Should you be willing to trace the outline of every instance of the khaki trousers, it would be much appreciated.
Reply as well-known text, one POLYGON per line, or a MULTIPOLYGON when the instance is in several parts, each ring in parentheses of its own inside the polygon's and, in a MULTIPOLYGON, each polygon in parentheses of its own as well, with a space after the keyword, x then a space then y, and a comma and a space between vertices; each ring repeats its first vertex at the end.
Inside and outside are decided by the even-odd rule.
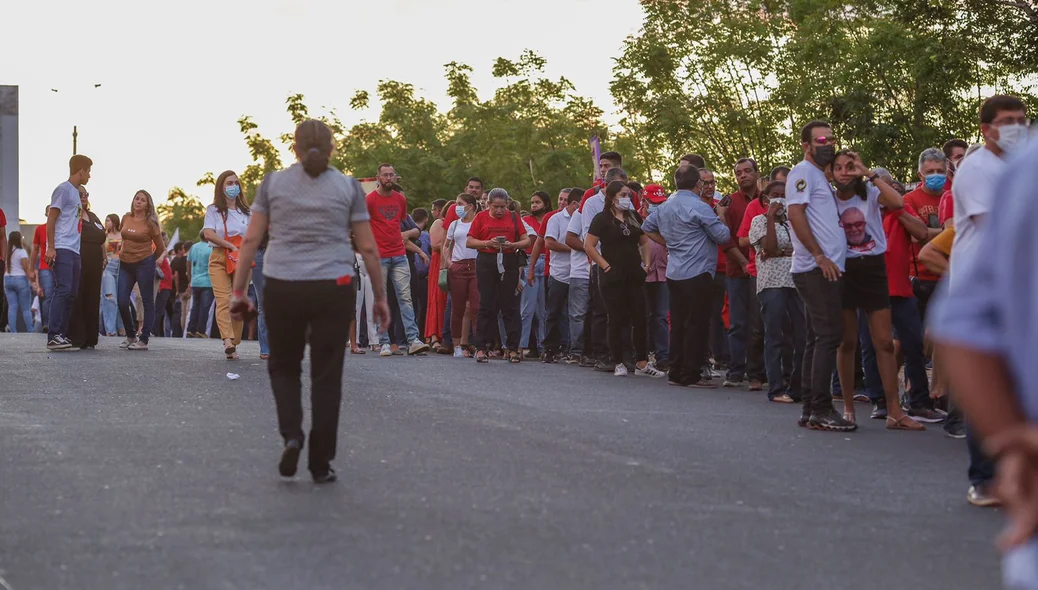
MULTIPOLYGON (((232 293, 232 287, 233 275, 228 274, 226 268, 226 249, 215 247, 212 251, 209 262, 209 274, 215 299, 215 317, 222 339, 231 339, 235 346, 240 345, 243 331, 243 322, 231 319, 230 310, 230 300, 232 293)), ((251 280, 251 271, 249 271, 249 280, 251 280)))

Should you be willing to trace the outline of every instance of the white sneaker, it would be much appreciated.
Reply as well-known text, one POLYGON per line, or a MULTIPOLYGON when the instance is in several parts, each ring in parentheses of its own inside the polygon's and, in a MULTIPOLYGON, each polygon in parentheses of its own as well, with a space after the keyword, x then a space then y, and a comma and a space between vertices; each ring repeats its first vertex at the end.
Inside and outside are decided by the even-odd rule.
POLYGON ((417 339, 413 342, 412 342, 408 350, 408 354, 413 355, 424 352, 428 351, 431 347, 429 345, 417 339))
POLYGON ((392 350, 390 344, 385 344, 381 346, 380 355, 382 357, 388 357, 392 356, 392 350))
POLYGON ((137 340, 130 344, 127 348, 127 350, 132 351, 148 351, 148 344, 139 340, 137 340))
POLYGON ((463 351, 461 347, 460 346, 456 346, 454 350, 453 357, 456 358, 464 358, 463 351))
POLYGON ((125 341, 120 344, 119 347, 121 349, 128 349, 129 347, 137 342, 137 338, 130 338, 128 337, 125 341))
POLYGON ((636 375, 640 375, 647 376, 653 378, 661 378, 665 376, 665 373, 657 369, 651 364, 646 364, 645 369, 638 368, 637 367, 635 371, 636 375))
POLYGON ((615 365, 614 376, 628 376, 628 372, 626 366, 622 363, 615 365))

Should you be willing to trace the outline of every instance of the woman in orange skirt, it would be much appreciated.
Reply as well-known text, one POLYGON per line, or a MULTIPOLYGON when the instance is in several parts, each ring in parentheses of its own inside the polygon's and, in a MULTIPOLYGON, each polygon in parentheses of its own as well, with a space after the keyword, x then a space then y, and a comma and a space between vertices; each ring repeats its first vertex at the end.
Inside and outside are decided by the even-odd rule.
MULTIPOLYGON (((446 235, 446 230, 443 226, 442 213, 440 218, 435 220, 430 228, 431 252, 429 271, 426 320, 424 335, 435 353, 451 353, 451 347, 442 345, 443 323, 447 299, 447 294, 439 288, 439 275, 441 267, 441 251, 446 235)), ((449 201, 446 206, 454 206, 454 201, 449 201)))

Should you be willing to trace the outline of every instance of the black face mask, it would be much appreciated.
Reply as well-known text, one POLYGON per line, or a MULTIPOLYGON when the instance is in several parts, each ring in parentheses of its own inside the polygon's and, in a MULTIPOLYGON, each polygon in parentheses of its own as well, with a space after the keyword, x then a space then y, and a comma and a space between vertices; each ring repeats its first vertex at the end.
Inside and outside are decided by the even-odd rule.
POLYGON ((823 146, 816 146, 813 155, 814 162, 819 166, 824 168, 828 166, 835 160, 836 152, 835 146, 827 145, 823 146))
POLYGON ((834 179, 833 183, 837 190, 841 192, 851 192, 855 190, 857 184, 857 180, 853 180, 850 182, 845 184, 838 181, 834 179))

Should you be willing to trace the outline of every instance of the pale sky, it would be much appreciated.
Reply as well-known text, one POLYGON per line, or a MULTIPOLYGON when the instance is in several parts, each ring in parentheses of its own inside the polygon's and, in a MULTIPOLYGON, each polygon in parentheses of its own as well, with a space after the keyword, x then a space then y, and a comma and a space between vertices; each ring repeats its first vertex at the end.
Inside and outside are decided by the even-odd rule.
MULTIPOLYGON (((79 151, 94 160, 90 190, 93 210, 100 215, 126 212, 135 190, 146 188, 160 204, 174 185, 211 202, 211 189, 201 190, 194 184, 206 171, 241 170, 250 160, 236 121, 243 114, 252 115, 268 138, 292 130, 283 102, 290 93, 303 93, 313 115, 333 106, 347 125, 361 120, 348 107, 349 99, 358 88, 373 92, 380 78, 414 83, 420 94, 447 109, 443 65, 454 60, 474 66, 473 81, 484 99, 494 91, 491 67, 495 57, 515 58, 528 47, 547 59, 548 76, 567 76, 580 94, 591 97, 615 121, 608 89, 614 57, 619 55, 623 39, 639 29, 643 13, 637 0, 527 0, 519 3, 495 0, 379 1, 191 0, 157 3, 121 0, 5 2, 0 40, 0 83, 20 86, 20 217, 31 223, 41 222, 53 188, 66 179, 73 123, 79 127, 79 151)), ((378 116, 375 109, 362 117, 378 116)))

